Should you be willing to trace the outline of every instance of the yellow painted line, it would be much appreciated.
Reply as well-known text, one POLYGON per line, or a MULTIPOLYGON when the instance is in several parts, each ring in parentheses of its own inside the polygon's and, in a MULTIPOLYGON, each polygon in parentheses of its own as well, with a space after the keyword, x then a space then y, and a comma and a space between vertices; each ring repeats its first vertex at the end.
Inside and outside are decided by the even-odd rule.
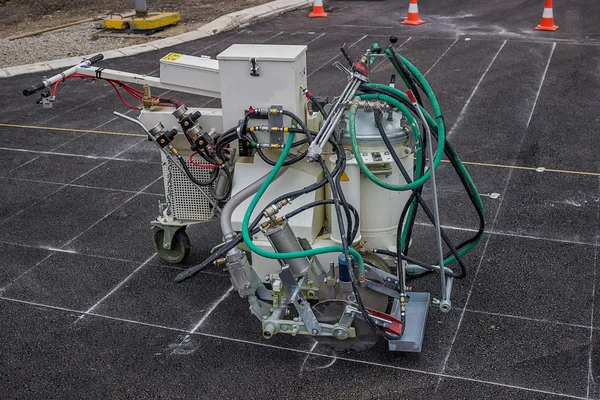
MULTIPOLYGON (((535 171, 538 172, 550 172, 559 173, 572 174, 592 176, 600 176, 600 173, 591 172, 583 171, 563 170, 557 169, 551 169, 543 167, 532 167, 518 166, 498 164, 483 163, 475 162, 471 162, 463 161, 463 164, 468 165, 472 165, 489 167, 514 169, 535 171)), ((450 160, 443 160, 441 162, 450 163, 450 160)))
MULTIPOLYGON (((547 172, 571 174, 591 176, 600 176, 600 173, 584 171, 563 170, 557 169, 551 169, 543 167, 531 167, 496 164, 463 161, 463 164, 468 165, 482 166, 486 167, 503 168, 525 170, 540 172, 547 172)), ((6 124, 0 123, 0 127, 7 127, 31 129, 49 130, 74 132, 91 133, 113 135, 123 136, 146 137, 144 134, 140 134, 117 132, 104 131, 86 130, 70 128, 47 127, 43 126, 33 126, 13 124, 6 124)), ((449 163, 449 160, 442 160, 442 162, 449 163)))
POLYGON ((83 133, 91 133, 111 135, 127 136, 140 137, 146 137, 146 135, 142 134, 127 133, 121 132, 100 131, 94 130, 88 130, 69 128, 50 127, 40 126, 19 125, 15 124, 6 124, 0 123, 0 127, 22 128, 29 129, 51 130, 58 131, 80 132, 83 133))

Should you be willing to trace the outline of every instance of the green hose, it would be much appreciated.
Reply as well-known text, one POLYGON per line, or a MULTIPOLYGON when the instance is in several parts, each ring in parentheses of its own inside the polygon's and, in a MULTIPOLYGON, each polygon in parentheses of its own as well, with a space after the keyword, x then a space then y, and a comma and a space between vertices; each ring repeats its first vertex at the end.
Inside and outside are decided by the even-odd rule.
MULTIPOLYGON (((439 131, 440 127, 443 131, 444 125, 441 116, 442 115, 436 98, 430 86, 420 71, 405 58, 399 54, 400 58, 419 81, 425 90, 428 97, 436 114, 436 119, 443 123, 437 124, 425 109, 421 107, 427 123, 428 123, 433 131, 439 131)), ((452 146, 447 143, 447 147, 448 157, 454 161, 475 197, 476 204, 485 218, 484 207, 481 198, 466 168, 452 146)), ((407 100, 409 100, 407 95, 401 91, 386 85, 374 84, 370 84, 366 87, 371 87, 386 91, 407 100)), ((469 244, 458 252, 462 256, 466 254, 477 245, 482 236, 479 236, 476 240, 469 244)), ((402 233, 401 242, 402 249, 407 239, 408 229, 404 229, 402 233)), ((394 57, 389 58, 399 74, 403 76, 401 69, 398 66, 394 57)), ((406 218, 409 220, 414 210, 416 199, 414 199, 406 218)), ((444 260, 444 265, 448 265, 457 259, 452 255, 444 260)), ((390 49, 386 49, 386 53, 390 56, 390 49)), ((406 82, 409 78, 403 79, 406 82)))
MULTIPOLYGON (((349 131, 353 153, 362 172, 373 182, 379 186, 392 191, 404 191, 416 189, 424 184, 430 177, 430 171, 428 171, 422 176, 410 183, 397 185, 386 182, 380 179, 371 172, 364 162, 358 144, 356 133, 355 119, 357 110, 357 105, 353 104, 349 111, 349 131)), ((401 103, 395 99, 387 95, 371 94, 364 94, 359 96, 361 100, 381 100, 400 110, 410 121, 415 139, 415 144, 420 144, 420 137, 416 122, 406 107, 401 103)), ((443 129, 439 131, 438 142, 438 148, 433 162, 434 168, 438 167, 442 159, 444 147, 444 134, 443 129)), ((422 157, 422 150, 416 152, 418 163, 420 157, 422 157)))
MULTIPOLYGON (((420 106, 427 124, 431 127, 432 131, 438 133, 438 148, 433 161, 433 168, 437 168, 446 147, 449 158, 454 162, 474 196, 476 205, 480 212, 485 216, 481 198, 466 168, 450 144, 445 142, 445 134, 441 110, 432 89, 420 71, 405 58, 398 54, 399 58, 416 78, 425 92, 431 103, 434 112, 436 116, 435 121, 424 108, 420 106)), ((362 161, 356 138, 356 130, 355 123, 356 107, 352 107, 350 111, 349 123, 353 152, 362 171, 369 179, 380 186, 393 190, 398 190, 379 184, 384 182, 375 177, 362 161)), ((394 99, 384 95, 370 94, 359 97, 364 100, 373 99, 380 99, 397 108, 406 116, 413 127, 416 125, 412 116, 404 106, 398 107, 401 103, 394 99), (394 102, 389 101, 391 98, 394 102)), ((408 88, 413 89, 413 83, 399 65, 396 59, 396 54, 392 48, 387 48, 386 53, 390 61, 408 88)), ((363 86, 380 90, 407 101, 410 101, 407 95, 401 91, 388 85, 368 83, 363 86)), ((404 186, 404 190, 417 188, 423 184, 429 179, 430 174, 429 170, 422 176, 415 176, 415 180, 411 184, 395 186, 397 188, 404 186)), ((416 151, 416 170, 420 171, 422 156, 425 149, 419 149, 419 142, 415 139, 416 151)), ((458 252, 462 256, 466 254, 481 240, 481 235, 458 252)), ((404 248, 408 234, 408 226, 402 230, 399 252, 404 248)), ((411 220, 417 202, 415 197, 412 202, 406 217, 407 222, 411 220)), ((453 255, 444 260, 444 266, 457 260, 453 255)))
MULTIPOLYGON (((344 253, 344 246, 329 246, 296 252, 282 253, 271 252, 261 249, 253 243, 249 233, 249 224, 251 216, 258 202, 280 169, 292 146, 294 138, 294 133, 289 133, 288 139, 282 152, 277 162, 256 194, 253 198, 244 216, 242 224, 242 234, 244 242, 252 252, 269 259, 289 259, 305 257, 309 257, 321 254, 334 252, 339 253, 344 253)), ((361 281, 365 279, 365 272, 363 259, 359 252, 350 247, 348 252, 356 259, 358 270, 358 280, 361 281)))

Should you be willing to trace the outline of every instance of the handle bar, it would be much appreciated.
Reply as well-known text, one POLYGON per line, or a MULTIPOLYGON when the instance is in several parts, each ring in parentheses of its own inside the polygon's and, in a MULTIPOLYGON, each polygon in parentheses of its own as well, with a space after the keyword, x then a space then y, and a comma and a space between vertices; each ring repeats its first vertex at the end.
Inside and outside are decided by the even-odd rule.
POLYGON ((104 58, 103 54, 98 54, 87 59, 84 59, 81 63, 76 66, 72 67, 67 70, 52 77, 48 79, 45 79, 30 87, 23 90, 23 95, 28 96, 32 95, 36 93, 73 74, 76 72, 76 67, 82 65, 89 66, 103 59, 104 58))

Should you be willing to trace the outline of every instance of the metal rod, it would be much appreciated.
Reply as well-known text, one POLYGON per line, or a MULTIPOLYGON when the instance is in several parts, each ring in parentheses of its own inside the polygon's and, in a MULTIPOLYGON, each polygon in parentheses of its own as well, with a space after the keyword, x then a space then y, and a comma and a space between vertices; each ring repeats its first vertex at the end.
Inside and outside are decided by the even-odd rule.
POLYGON ((353 78, 346 87, 346 88, 333 107, 327 119, 326 124, 324 123, 317 136, 310 145, 307 157, 308 162, 316 161, 317 157, 322 151, 335 129, 343 114, 345 105, 355 94, 362 82, 357 78, 353 78))
MULTIPOLYGON (((433 138, 428 124, 424 124, 426 132, 428 144, 428 156, 431 164, 429 168, 432 186, 434 209, 434 217, 437 243, 439 255, 440 280, 441 284, 442 301, 440 304, 440 309, 445 312, 449 311, 450 309, 448 302, 448 294, 446 290, 446 276, 445 272, 441 272, 444 267, 444 260, 442 239, 437 188, 435 168, 433 164, 434 162, 433 143, 433 138)), ((426 121, 420 107, 417 103, 415 107, 422 121, 426 121)))
POLYGON ((9 42, 15 40, 32 36, 40 35, 40 34, 73 26, 85 23, 97 21, 102 19, 102 15, 97 17, 93 17, 81 20, 74 22, 63 24, 39 30, 8 38, 9 42))

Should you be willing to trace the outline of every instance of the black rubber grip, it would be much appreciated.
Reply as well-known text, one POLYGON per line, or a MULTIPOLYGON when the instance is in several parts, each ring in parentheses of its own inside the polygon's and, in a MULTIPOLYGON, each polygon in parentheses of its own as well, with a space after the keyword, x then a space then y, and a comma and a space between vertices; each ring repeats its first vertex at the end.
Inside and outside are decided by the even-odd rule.
POLYGON ((35 85, 25 89, 23 91, 24 96, 29 96, 38 92, 44 89, 45 87, 44 83, 42 82, 40 82, 35 85))
POLYGON ((104 58, 103 54, 98 54, 88 59, 90 61, 90 65, 91 65, 97 62, 102 60, 104 58))

